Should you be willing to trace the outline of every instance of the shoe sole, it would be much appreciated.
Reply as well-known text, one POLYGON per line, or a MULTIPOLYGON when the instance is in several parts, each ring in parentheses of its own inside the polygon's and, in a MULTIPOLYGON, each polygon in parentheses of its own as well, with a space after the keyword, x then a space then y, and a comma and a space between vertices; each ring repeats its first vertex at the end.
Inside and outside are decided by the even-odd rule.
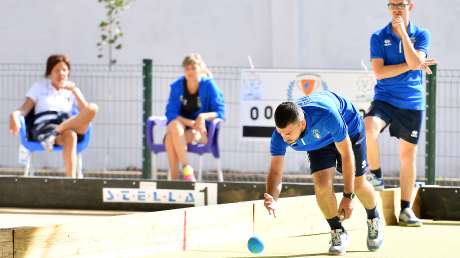
POLYGON ((384 190, 384 186, 373 186, 374 188, 374 190, 379 191, 383 191, 384 190))
POLYGON ((342 256, 346 254, 346 252, 337 253, 331 252, 327 253, 331 256, 342 256))
POLYGON ((383 242, 377 247, 372 247, 368 245, 367 246, 368 250, 373 252, 378 250, 383 247, 383 242))
POLYGON ((187 177, 182 178, 185 180, 183 181, 192 182, 196 182, 196 179, 195 178, 187 177))
POLYGON ((407 227, 421 227, 422 225, 422 223, 412 223, 398 222, 399 227, 400 226, 407 227))

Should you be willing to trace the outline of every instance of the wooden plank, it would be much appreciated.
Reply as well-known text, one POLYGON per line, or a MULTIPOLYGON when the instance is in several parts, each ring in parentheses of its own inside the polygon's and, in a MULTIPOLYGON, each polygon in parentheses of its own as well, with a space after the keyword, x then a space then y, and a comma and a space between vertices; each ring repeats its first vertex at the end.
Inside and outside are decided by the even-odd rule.
POLYGON ((13 240, 13 229, 0 229, 0 243, 8 242, 12 242, 13 240))
MULTIPOLYGON (((299 197, 280 198, 276 220, 269 216, 261 201, 237 203, 173 210, 159 212, 117 216, 105 218, 99 217, 80 222, 33 228, 19 228, 14 230, 14 257, 71 257, 85 256, 113 253, 117 258, 121 254, 128 256, 138 253, 147 252, 151 254, 166 251, 179 251, 183 248, 184 215, 187 211, 186 232, 187 248, 194 248, 222 242, 239 241, 246 241, 252 234, 252 208, 254 202, 256 207, 255 222, 255 229, 257 234, 286 236, 316 234, 329 232, 329 228, 320 210, 317 205, 315 196, 303 196, 299 197)), ((348 230, 366 227, 366 213, 361 204, 356 199, 353 217, 343 223, 348 230)), ((382 207, 381 214, 394 219, 394 208, 395 200, 398 190, 389 190, 380 193, 382 207)), ((341 194, 337 194, 337 200, 341 200, 341 194)))
POLYGON ((101 218, 96 220, 92 219, 85 222, 73 223, 35 228, 22 228, 16 229, 14 233, 15 243, 15 251, 16 257, 64 257, 61 255, 73 255, 106 251, 111 249, 115 246, 120 250, 152 245, 158 249, 165 247, 178 249, 180 246, 180 234, 172 234, 172 232, 179 232, 181 228, 182 218, 181 213, 174 211, 166 211, 159 214, 153 213, 139 214, 106 218, 101 218))
POLYGON ((13 229, 1 229, 0 232, 0 257, 3 258, 13 258, 13 251, 14 253, 13 244, 13 229))
POLYGON ((380 202, 380 210, 385 222, 385 225, 397 225, 398 221, 397 219, 399 215, 400 205, 400 189, 398 188, 395 188, 391 189, 386 189, 382 191, 378 192, 381 201, 380 202))

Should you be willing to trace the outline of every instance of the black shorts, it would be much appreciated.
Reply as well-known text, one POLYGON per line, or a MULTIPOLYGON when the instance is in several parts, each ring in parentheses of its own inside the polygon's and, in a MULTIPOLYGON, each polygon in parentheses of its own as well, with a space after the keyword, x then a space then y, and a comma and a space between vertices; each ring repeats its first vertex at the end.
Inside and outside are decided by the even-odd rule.
POLYGON ((389 126, 390 135, 404 140, 413 144, 417 144, 419 139, 420 133, 423 117, 423 111, 419 110, 415 110, 401 109, 391 105, 383 101, 374 100, 366 116, 376 116, 382 119, 387 125, 380 131, 383 132, 385 128, 389 126))
MULTIPOLYGON (((59 117, 59 120, 45 121, 42 123, 37 124, 33 124, 31 129, 30 130, 30 135, 29 140, 34 141, 38 141, 39 135, 45 133, 47 133, 51 131, 56 129, 59 125, 61 123, 67 119, 69 118, 67 117, 59 117)), ((77 133, 77 141, 78 143, 82 141, 84 137, 85 136, 77 133)))
MULTIPOLYGON (((329 168, 336 167, 338 172, 342 172, 342 163, 341 156, 336 147, 334 142, 320 149, 308 152, 308 156, 310 161, 310 168, 312 174, 318 171, 329 168)), ((366 173, 368 166, 367 161, 366 146, 366 142, 365 133, 363 132, 356 136, 351 139, 353 152, 355 157, 355 165, 356 169, 355 174, 356 177, 364 175, 366 173)))

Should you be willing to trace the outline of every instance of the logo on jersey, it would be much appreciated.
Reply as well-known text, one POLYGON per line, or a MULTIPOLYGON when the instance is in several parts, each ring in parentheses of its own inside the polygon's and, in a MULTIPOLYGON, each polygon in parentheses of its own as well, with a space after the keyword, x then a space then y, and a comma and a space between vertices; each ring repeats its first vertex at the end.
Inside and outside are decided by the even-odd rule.
POLYGON ((318 129, 314 129, 313 128, 312 133, 314 137, 314 138, 319 139, 321 138, 320 131, 318 129))
POLYGON ((413 44, 416 43, 416 38, 414 37, 410 37, 410 39, 413 44))
POLYGON ((392 45, 391 40, 389 39, 385 39, 384 42, 384 46, 387 47, 392 45))
POLYGON ((416 130, 412 131, 411 136, 411 137, 416 138, 418 137, 418 131, 414 131, 416 130))

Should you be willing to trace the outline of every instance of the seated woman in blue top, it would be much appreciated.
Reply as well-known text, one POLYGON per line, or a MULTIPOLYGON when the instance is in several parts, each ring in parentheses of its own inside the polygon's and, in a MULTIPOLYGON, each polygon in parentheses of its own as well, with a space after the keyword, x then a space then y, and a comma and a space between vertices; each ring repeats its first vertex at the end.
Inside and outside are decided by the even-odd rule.
POLYGON ((38 140, 47 151, 51 152, 55 144, 63 146, 63 154, 66 173, 67 176, 72 176, 76 170, 77 158, 77 146, 78 136, 86 134, 90 121, 95 117, 98 107, 92 103, 88 103, 75 83, 68 80, 71 68, 69 60, 66 56, 58 54, 49 56, 47 62, 45 76, 46 80, 35 83, 26 94, 26 98, 21 107, 10 114, 9 125, 10 132, 16 135, 19 131, 20 126, 19 117, 21 115, 25 117, 29 112, 34 111, 34 118, 31 133, 34 140, 38 140), (75 110, 79 110, 78 115, 73 114, 75 110))
POLYGON ((165 143, 170 167, 171 179, 175 180, 178 179, 178 168, 179 162, 182 166, 183 179, 187 181, 195 181, 194 171, 187 158, 186 148, 188 143, 207 143, 206 121, 218 118, 224 119, 224 101, 222 93, 213 79, 206 65, 199 54, 191 54, 183 60, 182 65, 184 69, 184 75, 171 84, 171 88, 166 110, 166 115, 168 122, 167 132, 165 138, 165 143))

